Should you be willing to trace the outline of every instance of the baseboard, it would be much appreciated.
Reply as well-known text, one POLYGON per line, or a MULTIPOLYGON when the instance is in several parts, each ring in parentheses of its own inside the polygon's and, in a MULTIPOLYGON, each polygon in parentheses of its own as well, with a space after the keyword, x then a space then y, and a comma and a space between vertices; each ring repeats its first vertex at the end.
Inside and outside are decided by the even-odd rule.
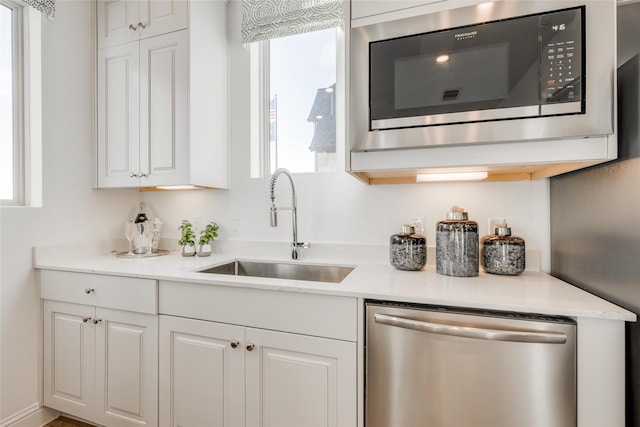
POLYGON ((41 427, 59 416, 59 412, 39 405, 38 403, 35 403, 19 412, 5 419, 0 421, 0 427, 41 427))

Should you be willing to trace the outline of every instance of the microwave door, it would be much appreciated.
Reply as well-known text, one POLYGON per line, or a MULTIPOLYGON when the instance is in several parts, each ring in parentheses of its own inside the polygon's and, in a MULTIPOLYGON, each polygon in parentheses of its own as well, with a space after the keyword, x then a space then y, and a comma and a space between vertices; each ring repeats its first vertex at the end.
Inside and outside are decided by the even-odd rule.
POLYGON ((372 130, 434 125, 538 116, 540 106, 538 52, 538 17, 533 16, 388 40, 370 43, 370 109, 372 130))

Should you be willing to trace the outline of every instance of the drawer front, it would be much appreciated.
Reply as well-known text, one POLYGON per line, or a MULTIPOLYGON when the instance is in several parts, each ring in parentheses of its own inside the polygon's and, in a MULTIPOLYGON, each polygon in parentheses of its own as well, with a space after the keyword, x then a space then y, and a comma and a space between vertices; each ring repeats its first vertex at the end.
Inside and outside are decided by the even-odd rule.
POLYGON ((150 279, 145 279, 115 276, 47 270, 41 270, 41 298, 89 305, 152 314, 157 314, 158 299, 157 294, 157 281, 150 279))
POLYGON ((233 324, 351 341, 357 341, 357 321, 358 311, 356 298, 325 295, 244 288, 168 281, 159 281, 159 312, 164 314, 233 324))

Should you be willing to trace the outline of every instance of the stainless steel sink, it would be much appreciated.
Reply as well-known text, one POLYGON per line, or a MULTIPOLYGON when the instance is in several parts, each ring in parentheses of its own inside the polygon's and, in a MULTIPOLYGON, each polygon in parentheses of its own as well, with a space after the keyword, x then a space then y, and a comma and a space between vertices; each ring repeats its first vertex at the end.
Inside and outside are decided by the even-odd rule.
POLYGON ((353 267, 320 265, 274 262, 248 261, 235 260, 231 262, 202 270, 199 272, 206 273, 273 278, 294 280, 327 282, 334 283, 340 283, 353 269, 353 267))

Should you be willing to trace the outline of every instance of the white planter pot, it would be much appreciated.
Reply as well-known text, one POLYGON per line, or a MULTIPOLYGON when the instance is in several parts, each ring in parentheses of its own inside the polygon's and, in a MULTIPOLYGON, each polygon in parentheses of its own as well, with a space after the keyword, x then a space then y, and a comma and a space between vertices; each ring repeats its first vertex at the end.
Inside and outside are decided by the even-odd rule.
POLYGON ((183 245, 182 248, 182 256, 189 257, 189 256, 193 256, 197 253, 196 252, 195 246, 191 245, 183 245))
POLYGON ((210 256, 212 252, 212 249, 211 244, 202 244, 204 245, 200 245, 199 250, 197 254, 197 256, 203 257, 208 256, 210 256))

